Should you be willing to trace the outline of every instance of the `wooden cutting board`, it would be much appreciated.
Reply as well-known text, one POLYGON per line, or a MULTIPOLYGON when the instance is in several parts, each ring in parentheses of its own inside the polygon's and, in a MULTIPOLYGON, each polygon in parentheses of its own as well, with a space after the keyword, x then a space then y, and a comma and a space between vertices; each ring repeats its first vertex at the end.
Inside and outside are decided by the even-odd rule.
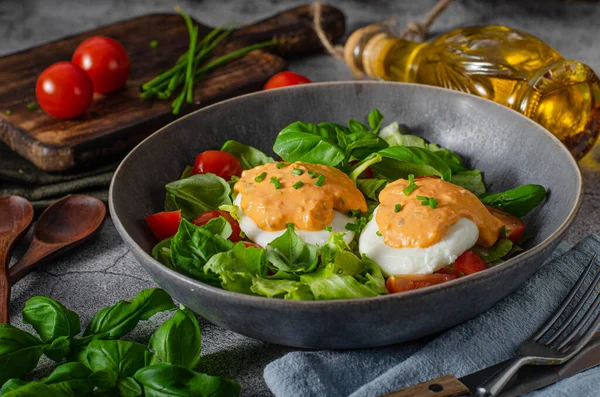
MULTIPOLYGON (((230 35, 228 41, 221 44, 215 52, 220 55, 249 44, 275 39, 281 44, 266 51, 258 50, 215 70, 195 86, 195 104, 184 106, 179 116, 171 114, 171 101, 143 100, 139 97, 139 86, 154 77, 161 71, 169 69, 188 46, 188 33, 183 19, 177 14, 153 14, 103 27, 0 58, 0 139, 39 168, 46 171, 64 171, 77 166, 95 164, 109 157, 124 153, 154 131, 180 116, 221 100, 261 89, 268 78, 287 67, 283 58, 322 50, 322 46, 313 29, 311 8, 307 5, 285 11, 257 23, 240 28, 230 35), (96 95, 90 108, 84 115, 72 120, 60 120, 47 115, 41 109, 29 111, 27 105, 35 100, 35 86, 38 75, 47 67, 55 62, 69 60, 78 44, 87 38, 97 35, 104 35, 118 40, 128 52, 132 67, 126 87, 119 91, 105 96, 96 95), (158 48, 151 48, 149 43, 158 39, 158 48), (9 116, 5 114, 6 109, 13 113, 9 116)), ((338 40, 345 32, 345 19, 343 13, 334 7, 322 6, 323 28, 331 40, 338 40)), ((206 35, 212 28, 199 24, 200 37, 206 35)))

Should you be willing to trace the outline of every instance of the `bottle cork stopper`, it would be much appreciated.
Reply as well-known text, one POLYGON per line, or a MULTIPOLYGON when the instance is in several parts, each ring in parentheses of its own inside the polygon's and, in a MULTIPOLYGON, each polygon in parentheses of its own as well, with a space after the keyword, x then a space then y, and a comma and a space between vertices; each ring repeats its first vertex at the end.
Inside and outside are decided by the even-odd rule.
POLYGON ((382 24, 372 24, 354 31, 347 40, 344 47, 344 60, 351 70, 354 76, 358 78, 362 77, 365 71, 362 59, 362 52, 368 40, 378 33, 384 32, 388 32, 388 27, 382 24))

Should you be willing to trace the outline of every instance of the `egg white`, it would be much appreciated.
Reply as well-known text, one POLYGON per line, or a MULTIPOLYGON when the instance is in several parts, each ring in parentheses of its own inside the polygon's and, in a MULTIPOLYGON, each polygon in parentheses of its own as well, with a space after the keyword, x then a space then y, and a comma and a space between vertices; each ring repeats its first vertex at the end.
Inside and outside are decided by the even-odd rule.
MULTIPOLYGON (((342 232, 345 233, 343 239, 348 244, 354 239, 354 232, 345 229, 346 224, 355 222, 357 220, 335 210, 333 219, 329 225, 333 231, 331 232, 326 230, 310 231, 300 230, 296 229, 295 232, 305 243, 315 245, 324 246, 332 232, 342 232)), ((233 202, 239 209, 237 212, 240 228, 250 240, 264 247, 278 237, 284 234, 286 230, 272 231, 266 231, 261 229, 249 216, 245 215, 240 206, 242 195, 238 194, 233 202)))
POLYGON ((454 262, 458 256, 476 244, 479 234, 476 224, 469 219, 461 218, 449 228, 443 237, 438 243, 426 248, 395 248, 385 244, 383 237, 376 234, 379 229, 375 219, 376 209, 372 220, 368 222, 363 230, 359 240, 359 251, 372 259, 378 264, 385 276, 415 274, 430 274, 454 262))

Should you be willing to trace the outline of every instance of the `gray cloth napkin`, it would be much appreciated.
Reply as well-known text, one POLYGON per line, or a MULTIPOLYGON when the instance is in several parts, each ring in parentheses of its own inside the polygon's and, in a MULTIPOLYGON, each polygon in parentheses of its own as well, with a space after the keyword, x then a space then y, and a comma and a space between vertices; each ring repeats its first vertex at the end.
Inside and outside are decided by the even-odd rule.
MULTIPOLYGON (((543 324, 558 306, 582 272, 592 255, 600 252, 600 236, 593 235, 586 238, 568 251, 569 245, 562 243, 552 256, 522 288, 499 303, 487 312, 469 321, 437 335, 412 342, 381 348, 341 351, 303 351, 290 353, 268 365, 263 372, 266 383, 277 397, 348 396, 378 396, 447 374, 451 374, 460 377, 513 357, 520 343, 526 339, 543 324)), ((597 396, 600 382, 600 366, 546 388, 529 394, 533 396, 555 397, 562 396, 597 396)))

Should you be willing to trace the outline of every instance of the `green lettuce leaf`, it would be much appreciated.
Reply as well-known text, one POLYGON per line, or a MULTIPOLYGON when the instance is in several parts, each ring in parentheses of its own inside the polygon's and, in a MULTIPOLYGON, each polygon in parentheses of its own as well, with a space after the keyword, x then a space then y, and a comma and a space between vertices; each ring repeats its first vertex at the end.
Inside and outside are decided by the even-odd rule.
POLYGON ((281 298, 289 300, 314 300, 314 297, 309 287, 305 284, 298 281, 281 279, 254 278, 251 287, 251 291, 258 295, 265 296, 271 298, 281 298))
POLYGON ((286 272, 295 273, 304 273, 313 271, 316 267, 318 262, 318 246, 307 244, 295 233, 293 226, 288 226, 285 233, 268 244, 266 248, 266 257, 269 262, 278 269, 286 272))
POLYGON ((183 218, 190 220, 202 213, 211 210, 216 210, 221 205, 228 205, 232 204, 230 197, 231 189, 229 184, 223 179, 213 174, 198 174, 169 183, 165 187, 167 193, 165 201, 165 211, 173 211, 181 209, 183 218))
POLYGON ((210 258, 204 267, 206 273, 213 273, 219 276, 221 286, 227 290, 249 294, 253 294, 251 288, 254 277, 265 277, 267 274, 267 270, 264 250, 256 247, 245 247, 243 243, 238 243, 230 250, 216 254, 210 258))

